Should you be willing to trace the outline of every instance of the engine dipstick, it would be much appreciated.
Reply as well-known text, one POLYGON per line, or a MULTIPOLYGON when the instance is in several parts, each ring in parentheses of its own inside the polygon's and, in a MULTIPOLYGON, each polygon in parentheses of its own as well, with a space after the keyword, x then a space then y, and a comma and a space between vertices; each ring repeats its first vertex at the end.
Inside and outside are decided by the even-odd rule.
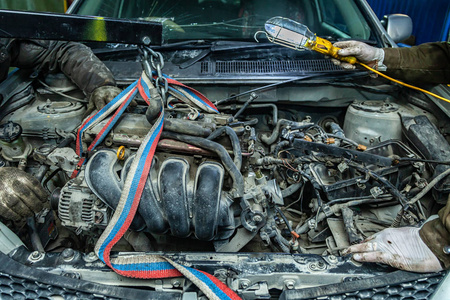
POLYGON ((125 156, 125 149, 126 151, 125 145, 124 147, 123 145, 119 147, 117 151, 117 159, 120 160, 124 160, 125 156))

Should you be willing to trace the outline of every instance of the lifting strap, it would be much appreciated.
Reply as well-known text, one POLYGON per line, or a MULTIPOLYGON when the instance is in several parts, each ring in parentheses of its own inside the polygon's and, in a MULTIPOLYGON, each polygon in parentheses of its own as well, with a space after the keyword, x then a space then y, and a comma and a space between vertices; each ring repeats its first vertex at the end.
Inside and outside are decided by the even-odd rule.
MULTIPOLYGON (((184 276, 197 286, 209 299, 240 299, 240 297, 218 279, 212 275, 196 269, 181 265, 161 255, 149 255, 145 254, 127 255, 119 254, 110 258, 111 249, 122 237, 128 229, 136 213, 143 190, 149 173, 155 150, 163 128, 164 116, 164 107, 158 117, 147 134, 139 148, 128 173, 119 202, 109 223, 97 242, 95 250, 98 257, 118 274, 128 277, 146 279, 157 279, 184 276)), ((155 87, 143 71, 141 78, 132 84, 102 109, 85 120, 78 130, 76 144, 76 152, 81 158, 77 168, 71 178, 77 175, 79 170, 86 160, 85 154, 91 151, 103 141, 138 92, 149 105, 150 101, 150 89, 155 87), (81 141, 84 131, 97 125, 111 114, 113 114, 85 151, 81 141)), ((179 99, 208 112, 218 112, 217 108, 204 96, 197 91, 186 86, 172 79, 167 78, 171 88, 181 95, 179 99)))

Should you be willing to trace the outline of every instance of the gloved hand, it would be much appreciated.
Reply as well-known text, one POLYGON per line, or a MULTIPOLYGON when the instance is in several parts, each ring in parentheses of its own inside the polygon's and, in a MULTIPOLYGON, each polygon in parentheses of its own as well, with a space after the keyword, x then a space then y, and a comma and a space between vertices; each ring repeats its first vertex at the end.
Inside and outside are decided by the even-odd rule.
MULTIPOLYGON (((121 93, 123 91, 119 88, 114 86, 103 86, 96 88, 92 93, 89 98, 89 102, 87 108, 87 112, 86 110, 85 116, 89 115, 95 109, 99 110, 101 109, 107 104, 114 99, 117 95, 121 93)), ((134 100, 129 104, 132 106, 136 106, 136 101, 135 103, 134 100)))
MULTIPOLYGON (((342 56, 354 56, 359 61, 363 63, 375 63, 382 64, 384 57, 384 50, 380 48, 376 48, 368 45, 362 42, 356 41, 343 41, 341 42, 337 42, 333 45, 336 47, 343 48, 337 53, 342 56)), ((354 69, 356 66, 336 59, 332 59, 332 62, 337 65, 341 65, 344 69, 354 69)))
POLYGON ((351 246, 347 249, 343 251, 343 254, 353 253, 353 259, 362 262, 374 262, 383 263, 402 270, 417 272, 434 272, 441 271, 442 267, 438 259, 423 241, 419 235, 419 228, 407 227, 401 228, 388 228, 381 231, 366 239, 363 243, 351 246))
POLYGON ((0 170, 0 214, 3 218, 17 222, 24 222, 26 218, 43 209, 43 204, 47 199, 48 194, 42 187, 39 181, 31 175, 19 169, 10 167, 2 167, 0 170))

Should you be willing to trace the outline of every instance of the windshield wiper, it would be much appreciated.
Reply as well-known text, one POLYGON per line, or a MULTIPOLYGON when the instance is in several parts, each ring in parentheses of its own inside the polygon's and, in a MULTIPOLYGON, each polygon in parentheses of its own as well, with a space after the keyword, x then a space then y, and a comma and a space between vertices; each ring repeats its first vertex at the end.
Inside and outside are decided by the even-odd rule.
MULTIPOLYGON (((168 44, 164 44, 160 46, 150 46, 154 51, 179 50, 183 49, 190 50, 204 49, 200 54, 183 63, 179 67, 182 69, 188 68, 208 55, 213 52, 230 51, 235 50, 268 48, 281 47, 281 46, 271 43, 261 43, 242 41, 216 41, 197 39, 199 40, 187 40, 168 44)), ((102 54, 126 52, 133 52, 137 51, 136 45, 124 47, 121 44, 119 47, 101 48, 93 48, 93 52, 96 54, 102 54)))
POLYGON ((181 47, 186 46, 192 46, 196 48, 199 47, 211 47, 211 46, 213 42, 211 41, 200 39, 196 39, 198 40, 187 40, 168 44, 164 44, 160 46, 158 46, 150 47, 155 50, 167 50, 181 47))
MULTIPOLYGON (((217 106, 221 105, 235 99, 237 99, 242 96, 250 94, 258 91, 270 89, 275 87, 278 86, 293 82, 307 80, 316 78, 321 77, 332 76, 333 80, 337 79, 331 75, 335 74, 332 72, 328 72, 326 73, 314 74, 296 77, 274 83, 249 90, 236 95, 231 96, 227 98, 219 100, 213 103, 217 106)), ((368 74, 362 73, 358 74, 354 73, 353 76, 358 76, 362 75, 366 76, 368 74)))

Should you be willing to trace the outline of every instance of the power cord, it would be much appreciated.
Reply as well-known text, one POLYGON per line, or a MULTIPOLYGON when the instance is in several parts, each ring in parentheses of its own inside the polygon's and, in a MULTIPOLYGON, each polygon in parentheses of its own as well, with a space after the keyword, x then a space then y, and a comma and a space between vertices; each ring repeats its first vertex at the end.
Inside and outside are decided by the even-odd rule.
POLYGON ((432 96, 445 102, 450 103, 450 100, 440 96, 434 93, 428 91, 424 89, 411 85, 395 79, 384 74, 370 67, 363 63, 359 62, 356 62, 365 68, 377 74, 378 75, 383 77, 391 81, 399 84, 412 89, 417 90, 432 96))

